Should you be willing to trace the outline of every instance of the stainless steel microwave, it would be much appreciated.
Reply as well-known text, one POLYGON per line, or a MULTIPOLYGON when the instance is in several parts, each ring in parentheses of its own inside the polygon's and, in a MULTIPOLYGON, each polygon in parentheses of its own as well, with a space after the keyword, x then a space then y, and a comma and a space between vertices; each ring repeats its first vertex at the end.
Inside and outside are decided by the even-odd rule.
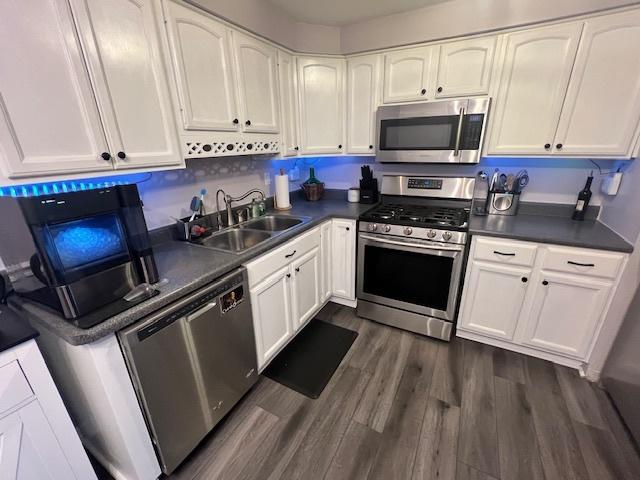
POLYGON ((469 98, 416 104, 390 105, 378 107, 377 113, 376 160, 381 163, 478 163, 480 158, 487 117, 490 104, 490 98, 469 98))

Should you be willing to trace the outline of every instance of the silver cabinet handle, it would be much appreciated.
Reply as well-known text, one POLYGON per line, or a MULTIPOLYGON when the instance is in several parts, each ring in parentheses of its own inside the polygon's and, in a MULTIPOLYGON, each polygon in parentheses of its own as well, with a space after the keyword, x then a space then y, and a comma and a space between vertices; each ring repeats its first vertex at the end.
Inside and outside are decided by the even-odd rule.
POLYGON ((458 122, 458 127, 456 135, 455 146, 453 155, 456 156, 460 155, 459 154, 461 137, 462 130, 465 111, 465 107, 461 107, 463 108, 460 108, 460 112, 458 122))
POLYGON ((194 312, 190 314, 186 317, 187 322, 190 322, 210 310, 216 307, 217 303, 216 301, 212 301, 194 312))
POLYGON ((462 247, 451 248, 440 245, 419 244, 409 243, 391 240, 365 235, 360 235, 361 240, 362 239, 374 241, 380 243, 388 244, 400 246, 417 248, 429 250, 437 250, 462 252, 462 247))

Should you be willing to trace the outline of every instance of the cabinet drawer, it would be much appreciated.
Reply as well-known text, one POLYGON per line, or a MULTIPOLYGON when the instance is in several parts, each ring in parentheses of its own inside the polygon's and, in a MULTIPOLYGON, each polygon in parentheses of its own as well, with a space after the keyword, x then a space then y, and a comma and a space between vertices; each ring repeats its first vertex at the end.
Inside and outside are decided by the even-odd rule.
POLYGON ((25 400, 33 396, 33 392, 24 374, 17 361, 14 360, 0 368, 0 414, 13 407, 25 400))
POLYGON ((250 262, 245 265, 248 271, 249 286, 253 286, 268 276, 312 249, 320 245, 320 229, 317 227, 309 231, 277 248, 250 262))
POLYGON ((536 245, 522 242, 503 240, 497 240, 481 237, 476 237, 476 244, 475 248, 474 259, 513 265, 530 266, 534 263, 537 249, 536 245))
POLYGON ((624 254, 572 248, 554 247, 546 247, 543 263, 543 269, 569 273, 607 278, 616 278, 621 270, 625 256, 624 254))

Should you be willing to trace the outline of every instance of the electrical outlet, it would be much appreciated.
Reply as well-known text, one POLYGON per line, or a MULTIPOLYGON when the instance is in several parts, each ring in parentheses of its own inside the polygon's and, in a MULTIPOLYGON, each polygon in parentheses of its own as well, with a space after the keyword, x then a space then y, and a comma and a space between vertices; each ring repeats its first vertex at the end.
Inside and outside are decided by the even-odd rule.
POLYGON ((271 176, 270 172, 266 171, 268 172, 264 172, 263 177, 265 186, 270 186, 271 184, 271 176))
POLYGON ((622 176, 622 172, 615 172, 609 174, 602 180, 601 185, 601 191, 605 194, 611 196, 615 196, 618 192, 621 184, 622 176))

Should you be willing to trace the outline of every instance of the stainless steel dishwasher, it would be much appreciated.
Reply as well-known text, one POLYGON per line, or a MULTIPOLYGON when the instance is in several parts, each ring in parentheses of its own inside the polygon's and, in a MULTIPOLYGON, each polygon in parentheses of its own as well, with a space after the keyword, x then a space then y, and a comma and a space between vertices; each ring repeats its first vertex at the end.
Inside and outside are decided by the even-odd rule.
POLYGON ((229 411, 258 379, 253 323, 245 268, 241 268, 118 333, 120 343, 164 473, 170 474, 204 437, 229 411))

